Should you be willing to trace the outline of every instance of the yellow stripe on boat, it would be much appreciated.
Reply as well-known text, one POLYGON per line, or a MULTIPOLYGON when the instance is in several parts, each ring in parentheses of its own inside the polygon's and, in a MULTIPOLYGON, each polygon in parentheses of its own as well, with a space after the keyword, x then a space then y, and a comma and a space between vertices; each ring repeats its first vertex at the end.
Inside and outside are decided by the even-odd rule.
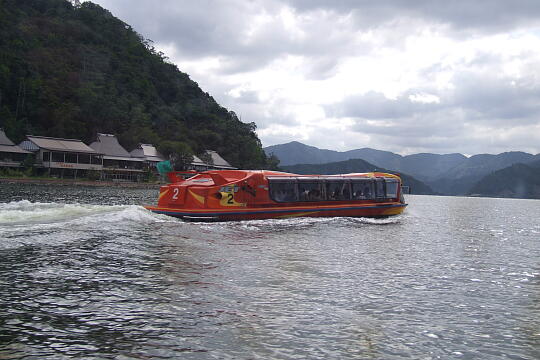
POLYGON ((205 198, 203 196, 196 194, 191 190, 188 190, 189 192, 193 197, 194 198, 200 203, 204 205, 205 201, 205 198))
POLYGON ((392 207, 394 208, 390 208, 384 211, 383 211, 382 215, 396 215, 400 214, 404 211, 405 207, 392 207))
POLYGON ((169 192, 169 189, 165 190, 165 191, 160 193, 158 199, 158 200, 162 198, 163 196, 169 192))

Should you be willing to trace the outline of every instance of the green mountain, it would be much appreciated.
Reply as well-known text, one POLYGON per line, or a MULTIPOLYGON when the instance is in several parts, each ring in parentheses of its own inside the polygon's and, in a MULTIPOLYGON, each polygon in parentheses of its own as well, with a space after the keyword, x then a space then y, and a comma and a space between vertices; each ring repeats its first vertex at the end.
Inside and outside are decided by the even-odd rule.
POLYGON ((65 0, 0 0, 0 125, 12 140, 18 142, 27 134, 80 139, 89 144, 97 132, 116 134, 124 147, 131 150, 138 142, 152 143, 158 146, 162 143, 177 143, 195 153, 210 149, 217 151, 233 165, 243 168, 265 167, 267 160, 255 131, 255 123, 242 123, 234 113, 221 106, 195 82, 168 61, 165 55, 153 48, 151 41, 143 38, 129 26, 98 5, 86 1, 76 8, 65 0))
POLYGON ((428 184, 441 193, 452 195, 462 195, 470 193, 474 185, 485 176, 490 174, 495 171, 503 169, 519 163, 525 164, 535 160, 538 157, 528 153, 514 151, 516 152, 505 152, 497 155, 487 154, 480 154, 472 156, 443 174, 439 178, 435 180, 428 181, 428 184))
POLYGON ((528 164, 516 164, 494 172, 484 177, 474 185, 470 191, 471 195, 498 197, 521 198, 540 199, 540 161, 536 161, 528 164))
MULTIPOLYGON (((366 161, 359 159, 349 159, 351 160, 321 164, 302 164, 286 166, 281 166, 282 170, 288 172, 299 174, 323 174, 327 175, 352 173, 377 171, 395 173, 395 172, 386 170, 376 166, 366 161)), ((401 173, 399 174, 405 186, 409 186, 412 194, 434 194, 435 192, 427 185, 411 176, 401 173)))

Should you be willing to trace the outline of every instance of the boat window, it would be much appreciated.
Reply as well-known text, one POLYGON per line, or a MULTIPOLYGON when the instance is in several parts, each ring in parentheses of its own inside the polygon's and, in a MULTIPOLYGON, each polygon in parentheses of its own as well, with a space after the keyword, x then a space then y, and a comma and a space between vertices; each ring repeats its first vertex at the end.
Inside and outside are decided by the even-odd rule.
POLYGON ((343 180, 327 180, 325 186, 326 184, 326 200, 332 201, 335 200, 350 200, 350 183, 343 180))
POLYGON ((399 182, 397 179, 386 179, 386 197, 389 198, 397 198, 398 194, 398 190, 399 182))
POLYGON ((281 178, 268 178, 270 198, 277 202, 337 201, 356 200, 377 200, 394 199, 398 198, 399 187, 400 183, 398 179, 390 178, 361 178, 357 177, 353 178, 333 178, 329 177, 323 178, 293 177, 281 178))
POLYGON ((291 180, 286 181, 269 181, 269 187, 270 195, 271 199, 277 202, 292 202, 297 201, 296 182, 291 180))
POLYGON ((356 200, 365 199, 373 199, 375 194, 374 181, 371 179, 368 178, 364 179, 356 179, 352 181, 352 199, 356 200))
POLYGON ((376 193, 376 197, 379 199, 387 198, 386 197, 385 183, 384 179, 378 178, 377 178, 375 182, 376 193))
POLYGON ((324 199, 322 191, 322 185, 320 181, 315 181, 311 180, 307 181, 302 180, 298 182, 299 201, 320 201, 324 199))

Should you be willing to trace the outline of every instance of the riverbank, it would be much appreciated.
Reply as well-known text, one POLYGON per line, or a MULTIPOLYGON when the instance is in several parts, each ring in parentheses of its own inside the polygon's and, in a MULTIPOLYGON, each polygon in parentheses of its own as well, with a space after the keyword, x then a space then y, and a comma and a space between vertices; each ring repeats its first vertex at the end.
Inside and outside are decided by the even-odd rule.
POLYGON ((146 189, 151 189, 158 188, 164 183, 144 183, 112 181, 94 181, 88 180, 66 179, 51 179, 29 178, 0 178, 0 184, 5 183, 18 184, 16 183, 29 184, 57 185, 74 186, 83 186, 106 187, 124 187, 146 189))

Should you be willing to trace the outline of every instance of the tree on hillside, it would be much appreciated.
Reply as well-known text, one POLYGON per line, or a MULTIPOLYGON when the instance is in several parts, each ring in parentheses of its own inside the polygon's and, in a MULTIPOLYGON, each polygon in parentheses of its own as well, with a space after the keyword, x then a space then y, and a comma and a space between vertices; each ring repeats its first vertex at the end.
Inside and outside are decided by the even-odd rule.
POLYGON ((158 150, 161 154, 168 158, 172 165, 174 170, 180 171, 184 170, 188 170, 194 158, 192 149, 186 144, 182 142, 174 141, 164 141, 159 145, 158 150))

